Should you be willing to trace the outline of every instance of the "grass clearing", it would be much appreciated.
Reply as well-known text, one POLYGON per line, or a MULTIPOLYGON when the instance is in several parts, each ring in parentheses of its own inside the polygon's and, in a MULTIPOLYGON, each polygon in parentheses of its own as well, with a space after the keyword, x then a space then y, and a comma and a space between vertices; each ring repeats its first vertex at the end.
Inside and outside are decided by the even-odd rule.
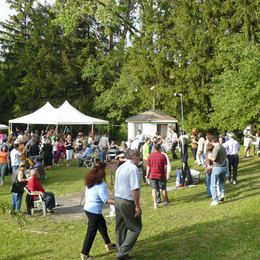
MULTIPOLYGON (((136 259, 228 259, 232 258, 241 259, 260 259, 260 161, 256 158, 240 159, 237 185, 229 184, 225 186, 227 199, 225 203, 213 208, 209 206, 210 201, 206 196, 203 173, 201 182, 195 187, 169 191, 170 206, 154 210, 152 206, 151 190, 147 185, 143 186, 142 191, 143 230, 131 255, 136 259)), ((39 214, 29 217, 25 216, 26 224, 21 226, 10 214, 0 215, 0 260, 19 259, 78 259, 87 227, 86 218, 76 220, 68 218, 57 219, 55 216, 49 215, 45 218, 39 214)), ((48 172, 48 179, 43 182, 45 189, 54 192, 56 196, 67 195, 83 191, 83 177, 87 168, 80 168, 76 166, 69 168, 62 166, 48 172)), ((96 259, 115 259, 115 252, 106 253, 100 233, 98 234, 94 242, 91 253, 96 259)), ((0 189, 0 199, 5 202, 11 202, 10 183, 10 176, 7 176, 5 187, 0 189)), ((115 242, 115 226, 114 219, 107 219, 107 223, 111 240, 115 242)), ((175 175, 170 180, 168 186, 175 186, 175 175)), ((179 162, 173 162, 173 171, 174 173, 179 162)), ((22 210, 25 211, 25 199, 23 198, 22 210)), ((203 168, 193 167, 203 172, 203 168)))

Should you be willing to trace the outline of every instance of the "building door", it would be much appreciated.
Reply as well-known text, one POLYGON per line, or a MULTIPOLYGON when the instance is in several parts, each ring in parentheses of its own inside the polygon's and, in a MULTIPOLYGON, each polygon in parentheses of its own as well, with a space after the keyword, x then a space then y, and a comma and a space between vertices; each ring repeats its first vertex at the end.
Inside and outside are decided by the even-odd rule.
POLYGON ((159 132, 159 134, 162 138, 166 138, 167 136, 167 130, 168 124, 157 124, 157 132, 159 132))

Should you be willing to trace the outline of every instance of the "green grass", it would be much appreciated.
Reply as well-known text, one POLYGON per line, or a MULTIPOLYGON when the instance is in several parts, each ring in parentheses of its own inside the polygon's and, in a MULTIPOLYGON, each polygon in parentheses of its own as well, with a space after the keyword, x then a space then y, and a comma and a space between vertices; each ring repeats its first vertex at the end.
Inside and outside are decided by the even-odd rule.
MULTIPOLYGON (((170 206, 156 210, 152 208, 151 190, 147 185, 142 188, 143 229, 136 245, 131 254, 136 259, 226 259, 234 258, 239 259, 260 259, 260 161, 254 158, 240 160, 238 175, 239 181, 237 185, 226 185, 226 193, 227 199, 225 203, 214 208, 209 206, 210 201, 206 196, 204 177, 196 187, 169 191, 169 197, 172 202, 170 206)), ((87 226, 86 219, 57 218, 49 215, 45 218, 38 214, 31 217, 26 217, 27 223, 21 226, 17 223, 16 219, 8 214, 0 214, 0 259, 79 259, 79 256, 87 226)), ((83 179, 86 169, 74 167, 68 169, 63 167, 48 172, 49 178, 42 183, 47 190, 52 191, 59 196, 83 191, 83 179)), ((98 259, 115 259, 115 253, 105 253, 102 237, 98 233, 90 253, 98 259)), ((5 202, 11 202, 11 194, 9 190, 10 177, 6 177, 6 186, 0 190, 0 199, 5 202)), ((112 241, 116 240, 114 233, 115 227, 114 220, 106 220, 112 241)), ((172 176, 168 186, 173 186, 176 178, 172 176)), ((174 171, 180 162, 173 162, 174 171)), ((25 210, 24 203, 21 210, 25 210)))

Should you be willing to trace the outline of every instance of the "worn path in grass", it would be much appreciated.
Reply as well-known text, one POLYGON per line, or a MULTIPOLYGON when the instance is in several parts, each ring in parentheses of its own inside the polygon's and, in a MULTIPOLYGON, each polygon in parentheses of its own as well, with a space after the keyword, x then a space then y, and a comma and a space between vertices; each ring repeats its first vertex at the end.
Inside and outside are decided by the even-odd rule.
MULTIPOLYGON (((169 191, 169 197, 172 203, 167 207, 159 206, 158 210, 153 209, 150 186, 144 184, 141 193, 141 200, 143 229, 131 254, 137 260, 205 259, 260 259, 260 172, 260 161, 256 158, 240 159, 237 185, 226 185, 226 192, 227 200, 223 204, 213 208, 209 206, 210 200, 206 195, 204 180, 204 169, 193 165, 190 159, 190 166, 202 172, 202 180, 196 187, 169 191)), ((78 259, 87 228, 86 217, 79 205, 84 187, 84 176, 87 170, 86 168, 79 168, 75 166, 70 168, 62 167, 48 171, 48 179, 43 181, 43 185, 46 191, 52 191, 56 196, 57 202, 63 205, 56 214, 48 214, 45 219, 41 214, 36 214, 31 217, 26 217, 27 223, 23 226, 18 225, 16 220, 8 214, 0 215, 0 260, 19 259, 37 260, 54 259, 78 259)), ((101 235, 97 234, 91 252, 95 259, 115 260, 115 253, 106 253, 101 235)), ((9 175, 6 179, 6 186, 0 188, 0 199, 6 202, 11 202, 10 183, 11 179, 9 175)), ((111 241, 115 242, 115 218, 106 218, 111 241)), ((175 183, 175 169, 180 165, 180 161, 173 161, 173 175, 170 179, 169 186, 173 187, 175 183)), ((22 211, 25 211, 25 200, 23 199, 22 211)))

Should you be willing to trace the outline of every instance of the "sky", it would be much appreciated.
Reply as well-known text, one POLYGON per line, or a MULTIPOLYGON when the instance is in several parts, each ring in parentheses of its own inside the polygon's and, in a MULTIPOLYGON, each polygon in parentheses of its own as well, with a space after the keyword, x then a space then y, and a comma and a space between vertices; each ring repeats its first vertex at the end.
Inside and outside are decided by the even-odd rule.
MULTIPOLYGON (((9 5, 6 2, 6 0, 0 0, 0 21, 6 21, 4 20, 8 19, 9 15, 14 13, 13 11, 9 9, 9 5)), ((52 4, 56 0, 46 0, 46 1, 47 2, 52 4)), ((43 3, 45 2, 45 0, 40 0, 38 1, 43 3)))

